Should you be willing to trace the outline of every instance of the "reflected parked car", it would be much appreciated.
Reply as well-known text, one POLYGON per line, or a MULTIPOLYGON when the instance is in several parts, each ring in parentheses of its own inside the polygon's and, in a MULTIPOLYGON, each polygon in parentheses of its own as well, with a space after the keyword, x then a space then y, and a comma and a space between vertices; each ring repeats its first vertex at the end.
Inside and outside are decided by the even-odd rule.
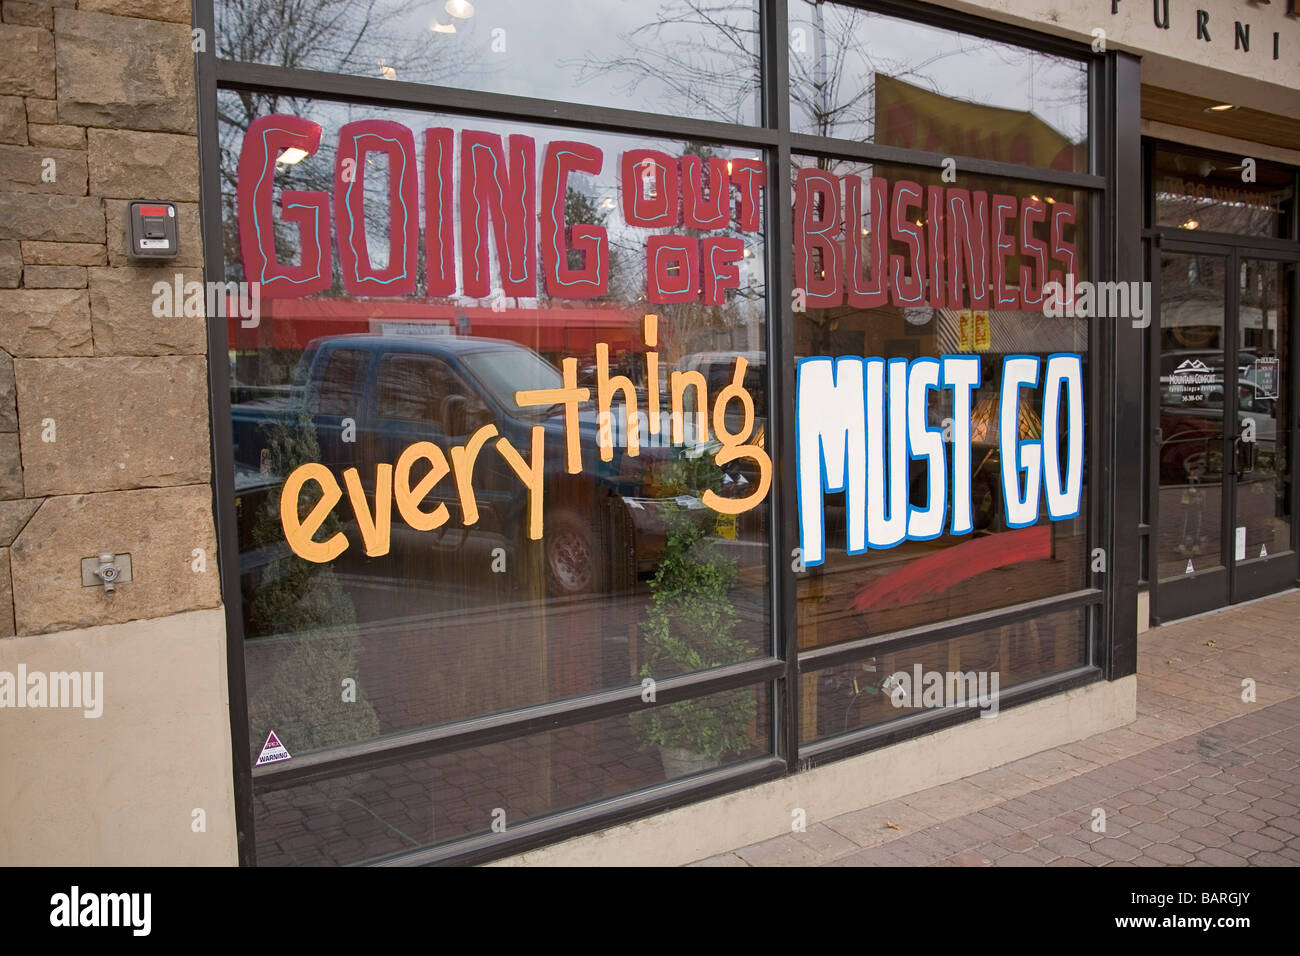
MULTIPOLYGON (((627 455, 625 429, 613 429, 611 461, 602 461, 597 449, 597 415, 593 401, 578 407, 578 428, 584 472, 573 476, 567 471, 565 406, 522 407, 515 402, 516 390, 561 389, 562 373, 535 352, 514 342, 449 335, 345 335, 311 341, 301 357, 292 388, 232 406, 236 464, 243 474, 263 476, 262 489, 276 487, 289 470, 308 461, 320 461, 337 474, 356 466, 368 495, 372 495, 375 464, 396 462, 404 449, 421 440, 433 443, 448 456, 487 424, 529 461, 532 428, 545 428, 544 535, 537 545, 526 539, 528 495, 523 483, 500 454, 485 447, 474 465, 472 483, 478 519, 466 530, 461 492, 451 474, 437 483, 420 506, 426 511, 445 504, 452 518, 437 532, 418 532, 393 519, 393 546, 426 553, 443 540, 460 549, 469 536, 492 535, 526 556, 539 550, 549 591, 562 597, 609 590, 620 577, 653 571, 666 536, 655 505, 657 477, 672 460, 700 450, 644 442, 636 457, 627 455)), ((739 461, 721 479, 730 483, 749 481, 739 461)))

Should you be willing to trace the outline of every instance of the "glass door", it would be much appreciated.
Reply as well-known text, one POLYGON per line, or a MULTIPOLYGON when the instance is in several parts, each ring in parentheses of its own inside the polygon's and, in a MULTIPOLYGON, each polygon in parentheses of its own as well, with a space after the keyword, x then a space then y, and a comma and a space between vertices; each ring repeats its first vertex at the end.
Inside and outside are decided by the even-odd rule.
POLYGON ((1289 353, 1294 266, 1223 245, 1165 241, 1159 256, 1159 417, 1156 434, 1158 485, 1155 516, 1158 618, 1167 621, 1275 591, 1295 582, 1297 566, 1293 540, 1293 496, 1290 457, 1294 442, 1289 353))
POLYGON ((1290 381, 1291 288, 1295 265, 1252 256, 1242 252, 1235 256, 1236 301, 1235 344, 1237 434, 1233 456, 1232 599, 1236 602, 1269 593, 1296 581, 1296 564, 1293 544, 1292 475, 1289 465, 1293 437, 1290 426, 1295 417, 1290 381))

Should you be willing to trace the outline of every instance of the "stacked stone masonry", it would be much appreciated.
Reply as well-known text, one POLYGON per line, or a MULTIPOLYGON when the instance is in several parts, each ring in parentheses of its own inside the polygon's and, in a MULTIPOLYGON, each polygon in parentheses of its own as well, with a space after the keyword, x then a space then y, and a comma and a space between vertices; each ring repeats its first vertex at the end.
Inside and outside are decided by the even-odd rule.
POLYGON ((212 513, 205 319, 154 317, 154 282, 202 280, 194 66, 189 0, 3 0, 0 4, 0 270, 0 636, 36 634, 164 616, 220 604, 212 513), (178 202, 182 256, 173 262, 140 264, 126 258, 124 227, 127 201, 142 198, 178 202), (82 587, 80 560, 104 551, 132 554, 133 581, 108 599, 98 587, 82 587))

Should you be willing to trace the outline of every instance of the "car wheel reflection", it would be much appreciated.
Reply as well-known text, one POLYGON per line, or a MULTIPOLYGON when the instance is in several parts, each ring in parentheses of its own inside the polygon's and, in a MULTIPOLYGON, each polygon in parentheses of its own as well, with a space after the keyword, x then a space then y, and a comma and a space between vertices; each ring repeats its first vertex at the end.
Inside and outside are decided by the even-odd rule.
POLYGON ((574 512, 565 510, 549 518, 544 549, 548 583, 553 594, 561 596, 583 595, 596 590, 598 561, 594 531, 590 524, 574 512))

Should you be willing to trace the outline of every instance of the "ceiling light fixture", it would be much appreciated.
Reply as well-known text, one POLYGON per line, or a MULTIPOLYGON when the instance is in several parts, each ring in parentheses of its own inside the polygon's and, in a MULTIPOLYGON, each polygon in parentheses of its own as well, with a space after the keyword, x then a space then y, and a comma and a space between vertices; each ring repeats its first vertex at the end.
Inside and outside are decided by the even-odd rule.
POLYGON ((1198 221, 1193 219, 1189 219, 1182 224, 1182 228, 1189 230, 1196 230, 1200 225, 1198 221))
POLYGON ((296 147, 289 147, 279 154, 276 160, 277 165, 294 165, 298 163, 309 154, 304 150, 296 147))
POLYGON ((1224 103, 1206 107, 1204 112, 1218 113, 1238 110, 1238 106, 1233 104, 1224 103))
POLYGON ((474 6, 466 0, 447 0, 445 7, 446 12, 451 16, 463 19, 471 18, 474 14, 474 6))
POLYGON ((454 23, 442 24, 435 19, 428 28, 433 32, 447 34, 456 34, 456 28, 454 23))

